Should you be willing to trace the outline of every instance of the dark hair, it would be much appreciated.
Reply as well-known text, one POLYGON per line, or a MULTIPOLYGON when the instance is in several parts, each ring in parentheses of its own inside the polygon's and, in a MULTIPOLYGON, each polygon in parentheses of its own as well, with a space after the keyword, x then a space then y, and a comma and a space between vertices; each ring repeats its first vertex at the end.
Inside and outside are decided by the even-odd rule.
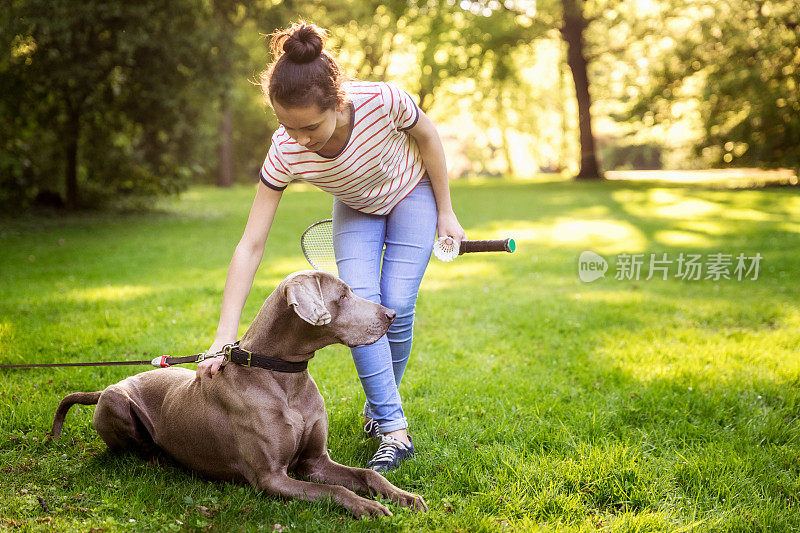
POLYGON ((346 98, 341 85, 345 78, 339 65, 333 56, 325 47, 328 36, 324 29, 301 20, 287 28, 272 34, 271 47, 275 60, 261 75, 261 87, 270 104, 273 100, 288 108, 305 107, 315 103, 321 110, 336 109, 344 105, 346 98))

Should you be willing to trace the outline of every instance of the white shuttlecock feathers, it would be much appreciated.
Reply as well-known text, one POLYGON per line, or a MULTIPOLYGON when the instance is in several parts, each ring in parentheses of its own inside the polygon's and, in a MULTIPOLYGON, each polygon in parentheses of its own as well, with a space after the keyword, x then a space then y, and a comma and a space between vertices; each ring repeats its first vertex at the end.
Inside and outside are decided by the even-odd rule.
POLYGON ((444 262, 452 262, 459 254, 459 244, 451 237, 445 236, 437 239, 434 244, 433 251, 436 258, 444 262))

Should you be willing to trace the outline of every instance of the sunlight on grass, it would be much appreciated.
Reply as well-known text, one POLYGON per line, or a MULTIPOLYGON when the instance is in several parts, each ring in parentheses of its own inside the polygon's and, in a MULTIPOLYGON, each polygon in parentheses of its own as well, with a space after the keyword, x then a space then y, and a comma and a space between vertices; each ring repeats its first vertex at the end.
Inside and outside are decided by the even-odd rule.
POLYGON ((709 235, 720 236, 728 234, 730 231, 730 227, 721 222, 692 220, 685 222, 679 222, 675 224, 676 230, 680 230, 692 232, 702 232, 709 235))
POLYGON ((739 192, 713 191, 708 194, 706 198, 700 198, 683 189, 672 189, 654 188, 644 194, 640 191, 626 190, 613 192, 613 198, 624 205, 626 210, 639 216, 655 216, 673 219, 695 220, 713 218, 759 222, 781 220, 779 215, 756 209, 742 204, 747 201, 746 195, 751 191, 739 192))
POLYGON ((638 230, 629 223, 610 220, 593 220, 569 219, 565 218, 556 220, 551 227, 547 242, 554 245, 570 244, 575 245, 580 244, 605 245, 625 242, 627 249, 638 249, 644 245, 645 241, 638 230))
POLYGON ((466 258, 462 256, 450 263, 445 263, 435 259, 432 259, 429 265, 426 276, 423 281, 424 286, 424 290, 433 290, 433 291, 445 289, 458 285, 462 280, 477 279, 491 279, 491 277, 499 275, 500 271, 498 266, 488 261, 479 261, 474 258, 466 258))
POLYGON ((702 235, 694 233, 670 230, 663 231, 657 231, 655 234, 655 240, 663 244, 670 246, 680 246, 703 247, 709 246, 713 243, 710 239, 702 235))
MULTIPOLYGON (((591 290, 579 291, 571 295, 571 299, 585 303, 612 303, 616 304, 627 303, 641 303, 643 297, 641 293, 635 292, 621 292, 617 290, 604 290, 598 289, 596 285, 592 286, 586 284, 584 287, 593 289, 591 290)), ((610 273, 606 273, 607 278, 610 273)))
POLYGON ((513 238, 518 244, 522 243, 544 245, 551 247, 567 246, 592 246, 607 252, 618 250, 635 250, 643 248, 646 242, 642 233, 629 223, 616 220, 569 218, 560 217, 550 221, 537 223, 526 221, 499 221, 491 223, 488 230, 472 231, 468 235, 470 239, 513 238))
POLYGON ((673 204, 679 202, 681 198, 676 192, 663 189, 654 189, 650 191, 649 197, 650 201, 656 204, 673 204))
POLYGON ((260 285, 269 284, 275 285, 281 281, 288 273, 300 270, 312 269, 312 268, 301 253, 298 245, 297 255, 291 258, 280 258, 266 257, 259 269, 256 279, 260 285))
POLYGON ((779 229, 789 232, 800 233, 800 223, 785 222, 778 225, 779 229))
POLYGON ((766 213, 752 210, 725 209, 720 203, 696 199, 686 199, 682 190, 680 195, 675 190, 654 189, 650 192, 648 200, 653 204, 655 214, 662 217, 690 219, 718 214, 724 210, 726 218, 741 218, 747 220, 765 220, 769 218, 766 213))
POLYGON ((781 219, 779 217, 765 212, 752 209, 742 209, 729 207, 720 210, 725 219, 759 222, 760 221, 776 221, 781 219))
POLYGON ((6 322, 2 322, 0 325, 0 346, 4 347, 3 351, 5 352, 11 345, 14 339, 13 330, 13 324, 6 322))
POLYGON ((671 218, 687 219, 697 217, 708 216, 719 211, 719 205, 707 201, 696 199, 689 199, 675 202, 671 204, 658 207, 654 209, 653 214, 664 217, 671 218))
POLYGON ((477 230, 473 230, 468 233, 468 238, 472 240, 498 238, 514 238, 518 245, 521 243, 543 243, 548 228, 544 224, 527 221, 499 221, 490 224, 489 229, 477 230))
POLYGON ((777 169, 769 170, 753 168, 727 168, 725 169, 684 170, 625 170, 609 171, 605 173, 605 177, 610 180, 625 180, 635 181, 640 180, 652 182, 690 183, 722 186, 730 188, 775 185, 798 185, 798 177, 792 169, 777 169))
POLYGON ((744 335, 734 330, 727 330, 703 335, 699 338, 655 336, 650 344, 637 347, 620 346, 616 335, 608 338, 600 353, 606 362, 615 362, 621 373, 638 381, 643 385, 659 380, 674 383, 686 381, 690 392, 735 385, 741 382, 743 375, 752 382, 769 384, 791 379, 800 373, 800 360, 787 360, 781 351, 769 350, 767 346, 781 344, 786 334, 759 333, 744 335), (731 346, 731 337, 740 337, 737 346, 731 346), (702 350, 696 347, 702 343, 702 350))
POLYGON ((80 289, 74 289, 67 294, 65 299, 76 302, 120 301, 152 294, 154 292, 153 287, 124 285, 126 286, 109 286, 80 289))
POLYGON ((580 293, 581 302, 602 302, 609 306, 624 306, 632 311, 636 309, 639 320, 647 324, 647 342, 632 344, 622 341, 631 326, 612 326, 598 335, 599 346, 595 358, 616 368, 619 373, 643 384, 661 382, 666 384, 687 383, 688 392, 729 387, 741 388, 744 381, 762 386, 793 381, 800 372, 800 359, 785 357, 796 345, 800 310, 785 306, 776 307, 756 300, 741 310, 727 298, 705 298, 683 307, 671 297, 640 293, 622 294, 611 291, 580 293))

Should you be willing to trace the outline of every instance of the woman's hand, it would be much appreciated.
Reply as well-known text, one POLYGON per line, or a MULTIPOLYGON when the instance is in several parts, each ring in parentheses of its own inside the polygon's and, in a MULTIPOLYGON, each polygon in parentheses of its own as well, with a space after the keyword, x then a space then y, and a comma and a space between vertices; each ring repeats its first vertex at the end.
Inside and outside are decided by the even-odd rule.
MULTIPOLYGON (((197 379, 204 378, 212 379, 219 371, 223 362, 224 357, 212 357, 214 358, 206 359, 198 364, 196 372, 197 379)), ((236 341, 215 340, 212 346, 205 353, 212 354, 219 353, 225 345, 236 341)))
POLYGON ((439 237, 451 237, 460 245, 461 241, 466 239, 466 235, 455 214, 452 210, 444 212, 439 212, 438 217, 437 231, 439 237))

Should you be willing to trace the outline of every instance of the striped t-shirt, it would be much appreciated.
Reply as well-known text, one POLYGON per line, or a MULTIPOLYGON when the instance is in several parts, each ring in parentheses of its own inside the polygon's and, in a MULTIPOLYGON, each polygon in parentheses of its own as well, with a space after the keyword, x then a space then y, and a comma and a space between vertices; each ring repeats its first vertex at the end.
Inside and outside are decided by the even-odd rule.
POLYGON ((265 161, 260 172, 260 178, 267 187, 282 191, 292 180, 302 180, 334 195, 347 205, 364 213, 385 215, 410 192, 425 174, 422 158, 416 142, 406 131, 416 124, 420 111, 407 93, 393 85, 380 82, 344 82, 343 87, 350 101, 352 121, 349 137, 341 151, 334 156, 328 157, 306 149, 291 138, 282 126, 275 132, 265 161))

